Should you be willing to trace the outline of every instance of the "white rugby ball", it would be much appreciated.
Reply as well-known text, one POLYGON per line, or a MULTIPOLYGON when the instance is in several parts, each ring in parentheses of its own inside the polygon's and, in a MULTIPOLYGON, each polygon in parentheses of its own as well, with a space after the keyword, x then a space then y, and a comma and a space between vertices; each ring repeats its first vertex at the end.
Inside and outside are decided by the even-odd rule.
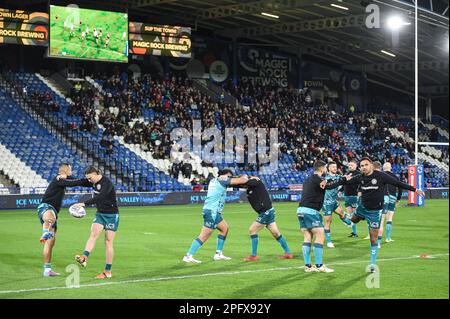
POLYGON ((77 218, 81 218, 85 216, 86 214, 85 208, 81 206, 75 206, 73 205, 69 207, 69 212, 73 217, 77 218))

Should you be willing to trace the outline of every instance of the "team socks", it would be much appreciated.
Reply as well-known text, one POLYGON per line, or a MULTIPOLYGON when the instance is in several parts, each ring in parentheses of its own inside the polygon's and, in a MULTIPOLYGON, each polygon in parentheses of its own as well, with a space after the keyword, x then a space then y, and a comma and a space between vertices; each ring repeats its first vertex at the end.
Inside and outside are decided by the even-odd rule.
POLYGON ((330 229, 325 229, 325 235, 327 243, 331 243, 332 242, 331 238, 331 234, 330 229))
POLYGON ((276 237, 276 239, 283 249, 285 253, 289 253, 290 254, 291 252, 285 239, 281 234, 277 239, 276 237))
POLYGON ((322 244, 314 243, 314 251, 315 263, 317 267, 321 267, 323 263, 323 246, 322 244))
POLYGON ((105 267, 105 272, 111 272, 112 264, 106 264, 105 267))
POLYGON ((90 253, 90 252, 85 250, 83 253, 83 256, 88 257, 89 257, 90 253))
POLYGON ((224 244, 226 237, 227 236, 219 235, 217 237, 216 252, 221 253, 223 249, 224 244))
POLYGON ((352 233, 356 235, 358 234, 357 231, 357 226, 354 222, 352 225, 352 233))
POLYGON ((199 249, 203 244, 203 243, 199 238, 195 238, 197 239, 194 239, 188 252, 188 255, 194 255, 199 249))
POLYGON ((382 236, 378 236, 377 240, 377 244, 380 245, 381 245, 382 236))
POLYGON ((377 256, 378 252, 378 245, 376 244, 371 243, 370 254, 371 265, 375 265, 376 263, 377 256))
POLYGON ((44 263, 44 272, 46 272, 46 273, 51 271, 52 267, 51 268, 51 263, 44 263))
POLYGON ((386 224, 386 240, 391 240, 392 224, 392 222, 391 221, 387 221, 386 224))
POLYGON ((250 255, 254 256, 257 256, 258 240, 258 235, 256 234, 250 236, 252 245, 252 254, 250 255))
POLYGON ((304 259, 305 265, 311 265, 311 243, 307 243, 305 242, 302 247, 302 251, 304 259))

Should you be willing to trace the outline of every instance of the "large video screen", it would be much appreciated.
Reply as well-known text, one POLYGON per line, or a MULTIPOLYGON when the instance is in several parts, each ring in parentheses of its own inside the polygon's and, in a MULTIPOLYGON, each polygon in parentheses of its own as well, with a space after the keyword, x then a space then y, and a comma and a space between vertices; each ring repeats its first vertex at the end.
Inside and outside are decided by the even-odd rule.
POLYGON ((49 57, 56 57, 109 61, 116 62, 128 62, 128 17, 126 13, 123 13, 84 9, 72 6, 63 7, 50 5, 50 36, 49 57))

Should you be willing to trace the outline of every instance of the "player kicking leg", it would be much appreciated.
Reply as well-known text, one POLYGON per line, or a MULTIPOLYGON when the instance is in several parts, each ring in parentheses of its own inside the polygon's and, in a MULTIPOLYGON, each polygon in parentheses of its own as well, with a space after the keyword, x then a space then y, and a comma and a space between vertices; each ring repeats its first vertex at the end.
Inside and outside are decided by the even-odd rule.
POLYGON ((284 255, 280 257, 283 259, 293 259, 294 257, 285 239, 279 230, 275 221, 275 212, 274 207, 264 213, 260 214, 250 227, 249 232, 251 240, 252 247, 252 251, 251 255, 245 258, 244 261, 256 261, 260 259, 257 255, 258 243, 259 242, 258 233, 265 227, 269 230, 273 237, 275 238, 282 248, 284 252, 284 255))
POLYGON ((82 255, 75 256, 76 261, 83 267, 87 266, 88 257, 94 248, 97 240, 103 231, 105 231, 105 251, 106 261, 104 271, 95 278, 97 279, 112 278, 112 272, 111 272, 114 254, 113 242, 118 228, 119 222, 119 214, 115 214, 97 213, 95 218, 91 227, 91 232, 82 255))
POLYGON ((338 201, 333 202, 335 203, 329 204, 324 204, 323 209, 322 207, 324 214, 324 230, 328 248, 335 248, 335 246, 332 241, 331 237, 331 233, 332 213, 333 213, 337 214, 343 223, 349 227, 353 226, 352 225, 351 221, 347 218, 338 201))
POLYGON ((366 220, 368 224, 369 229, 370 243, 371 243, 370 248, 370 272, 375 272, 376 268, 375 268, 378 251, 378 242, 377 242, 381 220, 382 211, 368 211, 361 203, 358 207, 355 213, 352 217, 351 221, 356 224, 362 220, 366 220))
POLYGON ((61 275, 53 271, 51 265, 52 254, 53 248, 55 244, 55 240, 57 227, 56 214, 54 209, 51 205, 43 203, 38 206, 38 213, 40 220, 42 224, 42 235, 39 241, 44 244, 43 252, 44 266, 44 271, 43 275, 46 277, 51 277, 61 275))
POLYGON ((323 263, 323 246, 325 234, 322 219, 322 217, 319 212, 307 207, 298 207, 297 213, 300 224, 301 230, 304 236, 304 241, 302 249, 305 265, 304 272, 323 272, 327 273, 334 272, 334 269, 326 267, 323 263), (312 265, 311 258, 311 247, 313 246, 315 262, 315 266, 312 265), (312 243, 314 238, 314 245, 312 243))

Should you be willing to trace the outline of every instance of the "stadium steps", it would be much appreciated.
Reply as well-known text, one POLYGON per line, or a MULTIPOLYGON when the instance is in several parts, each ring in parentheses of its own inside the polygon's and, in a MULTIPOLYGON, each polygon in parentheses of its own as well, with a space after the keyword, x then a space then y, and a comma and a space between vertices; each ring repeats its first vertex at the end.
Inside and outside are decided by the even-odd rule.
MULTIPOLYGON (((114 174, 113 182, 119 190, 127 191, 134 190, 145 190, 149 191, 160 190, 164 191, 175 190, 191 190, 190 186, 182 185, 164 173, 158 171, 149 163, 140 158, 122 144, 115 140, 113 149, 114 153, 110 156, 104 154, 105 150, 98 144, 103 131, 99 127, 96 133, 89 133, 76 130, 77 140, 73 140, 79 144, 81 139, 90 145, 84 145, 85 149, 90 155, 94 155, 96 163, 105 166, 105 171, 114 174), (122 185, 117 185, 118 181, 122 185)), ((61 111, 53 113, 66 125, 71 123, 81 124, 81 117, 65 115, 69 106, 69 102, 58 94, 56 100, 61 106, 61 111)), ((33 79, 34 83, 34 88, 43 91, 53 90, 48 85, 39 79, 33 79)), ((30 77, 24 73, 23 78, 30 77)))
MULTIPOLYGON (((75 139, 70 132, 65 129, 65 127, 68 123, 64 122, 64 113, 50 113, 41 114, 42 119, 41 124, 46 127, 52 132, 59 137, 62 141, 82 158, 84 157, 87 163, 85 166, 90 165, 94 165, 100 169, 105 175, 112 179, 115 184, 119 186, 119 189, 124 190, 121 185, 125 185, 123 176, 116 175, 112 167, 107 167, 105 161, 100 156, 96 156, 92 150, 96 147, 94 144, 88 145, 79 140, 75 139)), ((71 100, 64 97, 63 98, 58 94, 60 99, 59 102, 69 103, 71 100)), ((35 111, 28 105, 23 105, 23 109, 27 109, 27 111, 32 113, 35 111)), ((37 79, 32 81, 42 81, 42 76, 35 75, 37 79)), ((17 100, 22 101, 23 103, 23 98, 16 94, 17 100)), ((50 88, 47 84, 43 82, 46 88, 50 88)), ((96 144, 99 144, 96 140, 96 144)))
POLYGON ((428 124, 424 123, 420 120, 419 119, 419 123, 423 125, 425 127, 430 130, 437 128, 438 132, 442 137, 446 138, 447 142, 449 139, 449 132, 444 130, 441 128, 433 124, 428 124))
POLYGON ((54 122, 49 119, 45 119, 45 114, 40 114, 34 110, 34 108, 25 100, 21 94, 17 91, 3 78, 0 80, 4 88, 11 96, 16 103, 21 106, 23 110, 35 120, 49 131, 53 133, 58 139, 69 147, 73 151, 78 153, 81 158, 85 157, 87 160, 87 153, 80 148, 75 145, 64 133, 62 129, 54 122))
POLYGON ((8 194, 10 193, 10 189, 15 188, 17 188, 19 185, 16 184, 13 180, 9 178, 9 176, 0 169, 0 194, 8 194))
POLYGON ((61 98, 65 100, 69 103, 71 103, 72 102, 70 98, 66 98, 66 97, 63 92, 65 91, 61 85, 57 83, 58 82, 54 79, 50 77, 45 77, 39 74, 40 73, 35 73, 35 76, 45 84, 54 92, 61 98))
POLYGON ((84 173, 84 169, 88 164, 75 152, 61 140, 61 135, 33 109, 24 100, 17 87, 11 85, 4 77, 0 75, 0 110, 3 115, 0 119, 0 127, 3 133, 0 140, 11 154, 7 153, 0 160, 4 165, 9 165, 11 170, 4 172, 16 183, 20 185, 22 194, 34 192, 36 187, 42 192, 50 181, 57 173, 59 164, 64 161, 72 165, 74 175, 81 177, 84 173), (25 167, 16 161, 15 158, 24 163, 25 167), (15 164, 8 164, 8 161, 15 164))
POLYGON ((47 187, 48 183, 43 177, 38 174, 29 166, 24 162, 14 155, 10 150, 0 143, 0 170, 11 179, 14 183, 19 185, 21 189, 21 193, 30 193, 33 188, 43 188, 47 187))
POLYGON ((199 79, 192 79, 193 86, 200 91, 212 98, 216 102, 220 102, 229 104, 234 105, 238 108, 240 105, 238 99, 228 92, 221 87, 215 84, 211 80, 199 79))

